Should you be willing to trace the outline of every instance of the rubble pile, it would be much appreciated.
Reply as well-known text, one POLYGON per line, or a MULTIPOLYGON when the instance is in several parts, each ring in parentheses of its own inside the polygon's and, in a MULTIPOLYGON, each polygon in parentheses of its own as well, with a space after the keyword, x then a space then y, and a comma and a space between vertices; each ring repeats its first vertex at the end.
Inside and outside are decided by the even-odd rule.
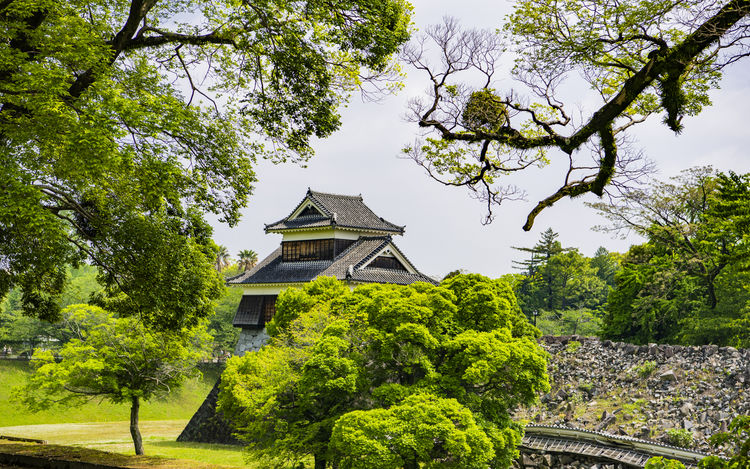
POLYGON ((516 418, 539 424, 562 425, 636 437, 706 452, 717 452, 709 446, 708 438, 716 432, 725 431, 735 415, 750 414, 750 349, 710 346, 636 345, 576 336, 549 337, 542 338, 542 345, 550 355, 548 366, 552 389, 535 407, 516 411, 516 418))

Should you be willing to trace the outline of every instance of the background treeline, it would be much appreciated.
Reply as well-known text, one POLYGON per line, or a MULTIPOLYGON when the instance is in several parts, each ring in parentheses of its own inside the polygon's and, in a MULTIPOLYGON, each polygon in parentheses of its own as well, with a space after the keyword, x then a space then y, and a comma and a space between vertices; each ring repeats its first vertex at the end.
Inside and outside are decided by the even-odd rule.
POLYGON ((610 293, 602 336, 639 343, 656 342, 750 346, 750 278, 748 270, 750 258, 750 174, 717 173, 710 168, 693 168, 668 182, 656 182, 646 190, 632 192, 616 204, 594 204, 612 223, 607 230, 634 230, 648 241, 630 249, 622 259, 621 270, 616 276, 616 288, 610 293))
POLYGON ((512 283, 520 305, 526 316, 546 334, 569 334, 598 335, 604 338, 634 343, 714 344, 746 347, 750 345, 750 174, 718 173, 710 168, 702 167, 688 170, 668 182, 656 181, 645 189, 630 192, 611 203, 590 204, 612 223, 599 229, 605 232, 633 231, 647 241, 633 246, 625 254, 611 253, 600 247, 592 258, 584 256, 574 247, 563 247, 553 229, 546 230, 534 246, 515 248, 525 256, 515 264, 522 273, 505 276, 512 283))
MULTIPOLYGON (((57 349, 72 338, 70 332, 62 323, 52 323, 23 314, 21 299, 21 291, 15 287, 0 303, 0 354, 5 346, 10 347, 15 355, 25 352, 31 352, 34 348, 57 349)), ((241 289, 227 288, 214 307, 214 314, 208 318, 207 329, 213 340, 212 348, 214 356, 219 357, 234 350, 239 331, 231 324, 242 294, 241 289)), ((68 280, 60 301, 61 309, 73 304, 88 303, 102 288, 97 279, 98 271, 94 266, 82 265, 77 268, 68 268, 68 280)), ((242 268, 230 263, 221 274, 236 275, 242 268)))
POLYGON ((563 247, 557 239, 558 234, 548 228, 542 235, 540 241, 532 247, 515 248, 528 256, 525 260, 517 261, 516 266, 523 271, 519 274, 511 274, 505 277, 512 282, 521 308, 532 323, 536 324, 544 334, 570 334, 597 335, 601 332, 602 321, 605 316, 608 295, 615 284, 615 276, 620 268, 620 255, 600 247, 592 258, 584 256, 575 248, 563 247))

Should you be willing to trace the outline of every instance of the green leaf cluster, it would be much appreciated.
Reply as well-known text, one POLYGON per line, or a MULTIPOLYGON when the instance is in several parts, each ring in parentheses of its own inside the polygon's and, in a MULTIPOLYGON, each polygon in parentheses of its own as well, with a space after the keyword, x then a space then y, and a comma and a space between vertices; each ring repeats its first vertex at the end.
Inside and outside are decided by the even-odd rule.
POLYGON ((54 354, 50 351, 38 351, 33 358, 34 372, 25 386, 14 391, 15 397, 32 409, 43 409, 55 405, 72 405, 81 404, 95 398, 103 398, 116 403, 129 402, 135 397, 145 400, 164 396, 177 387, 188 377, 198 373, 194 363, 205 356, 210 338, 202 328, 181 330, 170 333, 155 333, 147 330, 140 322, 133 318, 119 318, 96 306, 80 304, 67 307, 63 312, 66 323, 77 326, 78 337, 72 339, 54 354))
POLYGON ((512 408, 534 402, 538 393, 549 389, 545 354, 536 343, 539 333, 521 314, 511 289, 503 282, 476 275, 456 275, 435 286, 421 282, 407 286, 372 284, 351 289, 331 279, 319 279, 299 290, 290 289, 279 295, 273 340, 258 352, 231 359, 223 375, 219 405, 253 449, 270 457, 281 456, 294 460, 312 454, 321 468, 329 464, 353 468, 420 467, 509 467, 522 435, 521 427, 509 419, 512 408))
POLYGON ((717 446, 726 446, 732 453, 731 457, 727 460, 712 456, 703 459, 699 464, 699 469, 740 469, 750 466, 750 416, 745 415, 741 415, 734 418, 730 424, 728 432, 721 432, 714 435, 710 438, 711 444, 717 446))

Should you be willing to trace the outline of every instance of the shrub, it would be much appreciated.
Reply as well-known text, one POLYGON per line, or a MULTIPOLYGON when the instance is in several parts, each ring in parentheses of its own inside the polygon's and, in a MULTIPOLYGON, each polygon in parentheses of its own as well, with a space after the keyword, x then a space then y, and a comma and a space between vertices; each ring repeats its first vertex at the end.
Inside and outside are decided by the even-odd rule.
POLYGON ((636 372, 638 376, 642 378, 646 378, 654 372, 656 368, 656 361, 646 361, 641 365, 636 368, 636 372))
POLYGON ((693 438, 692 433, 687 430, 681 429, 669 429, 667 432, 667 439, 670 444, 676 446, 680 447, 689 448, 692 444, 693 438))
POLYGON ((571 353, 571 354, 575 353, 579 350, 582 345, 581 342, 577 341, 571 341, 567 344, 566 348, 566 352, 571 353))

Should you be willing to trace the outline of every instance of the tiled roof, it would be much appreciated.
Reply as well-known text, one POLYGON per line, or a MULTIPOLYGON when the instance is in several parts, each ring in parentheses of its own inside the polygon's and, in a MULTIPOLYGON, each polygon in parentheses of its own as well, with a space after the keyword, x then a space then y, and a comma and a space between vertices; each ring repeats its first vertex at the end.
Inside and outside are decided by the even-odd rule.
POLYGON ((256 326, 262 326, 262 312, 263 296, 256 296, 246 295, 242 297, 233 321, 233 326, 247 326, 251 325, 256 326))
POLYGON ((333 226, 344 228, 359 229, 399 234, 403 234, 405 228, 392 223, 376 215, 370 208, 365 205, 361 196, 351 196, 319 192, 308 189, 306 196, 287 217, 277 222, 266 225, 265 232, 274 232, 310 228, 333 226), (306 215, 290 220, 290 217, 308 200, 312 201, 314 205, 321 210, 322 215, 306 215))
POLYGON ((436 284, 434 280, 418 271, 414 274, 403 271, 379 268, 363 268, 362 266, 385 247, 389 245, 406 259, 398 248, 394 245, 390 236, 380 236, 376 237, 362 237, 331 261, 309 261, 281 262, 281 247, 252 269, 228 280, 229 284, 240 285, 308 282, 320 276, 330 276, 343 280, 347 279, 357 282, 366 282, 406 284, 422 281, 436 284))

